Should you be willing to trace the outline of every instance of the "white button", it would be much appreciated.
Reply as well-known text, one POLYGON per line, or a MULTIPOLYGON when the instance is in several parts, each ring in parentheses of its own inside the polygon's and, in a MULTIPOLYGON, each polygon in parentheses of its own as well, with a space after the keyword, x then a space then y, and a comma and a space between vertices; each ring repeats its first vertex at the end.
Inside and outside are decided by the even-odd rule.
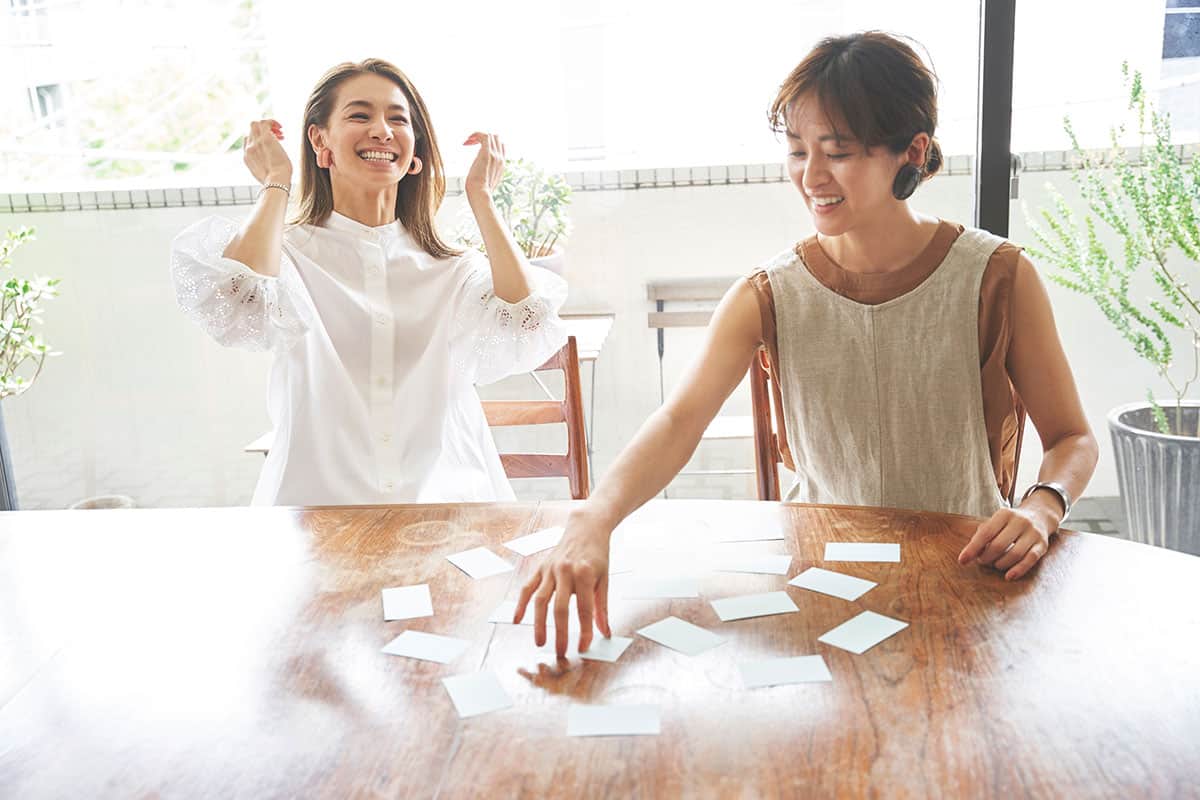
POLYGON ((377 324, 381 325, 385 325, 387 320, 385 315, 381 314, 376 315, 376 320, 377 324))
POLYGON ((394 484, 389 481, 384 483, 384 490, 389 492, 394 489, 394 484))
POLYGON ((386 433, 382 433, 380 437, 381 441, 385 442, 390 442, 391 438, 390 434, 386 433))

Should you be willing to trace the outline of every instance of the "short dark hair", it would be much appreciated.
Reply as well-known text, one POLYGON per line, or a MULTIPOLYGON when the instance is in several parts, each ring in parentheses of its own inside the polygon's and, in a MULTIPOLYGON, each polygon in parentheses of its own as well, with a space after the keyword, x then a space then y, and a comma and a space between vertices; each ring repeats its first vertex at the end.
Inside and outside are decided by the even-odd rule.
POLYGON ((939 170, 943 162, 940 146, 933 137, 937 122, 937 75, 921 59, 913 48, 893 35, 876 31, 824 38, 789 75, 782 85, 767 114, 772 128, 779 133, 787 133, 787 116, 792 104, 803 95, 813 95, 828 117, 837 136, 856 139, 866 147, 884 146, 896 154, 904 152, 918 133, 926 132, 932 139, 922 170, 926 179, 939 170), (838 130, 839 119, 848 130, 838 130))

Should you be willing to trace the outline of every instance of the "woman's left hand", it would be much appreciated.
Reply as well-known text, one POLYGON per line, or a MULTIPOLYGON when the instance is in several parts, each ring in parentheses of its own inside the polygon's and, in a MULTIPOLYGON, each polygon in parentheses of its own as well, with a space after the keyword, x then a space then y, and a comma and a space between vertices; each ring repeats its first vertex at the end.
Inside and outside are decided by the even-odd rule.
POLYGON ((465 140, 464 145, 479 145, 479 149, 465 179, 464 190, 469 200, 480 199, 490 199, 492 193, 500 181, 504 171, 505 155, 505 147, 497 135, 480 132, 474 132, 465 140))
POLYGON ((1050 532, 1047 521, 1033 509, 1015 508, 1002 508, 981 524, 958 558, 959 563, 965 565, 973 560, 1001 571, 1006 571, 1005 580, 1016 580, 1028 572, 1048 550, 1050 532))

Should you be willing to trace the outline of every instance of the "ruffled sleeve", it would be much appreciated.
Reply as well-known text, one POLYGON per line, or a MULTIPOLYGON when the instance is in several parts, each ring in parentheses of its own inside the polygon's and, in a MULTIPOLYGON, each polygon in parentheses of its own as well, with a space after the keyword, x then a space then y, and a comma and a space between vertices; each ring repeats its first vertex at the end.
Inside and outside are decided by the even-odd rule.
POLYGON ((306 302, 305 289, 291 259, 284 252, 278 277, 261 275, 240 262, 221 255, 239 230, 235 223, 223 217, 209 217, 188 227, 174 238, 171 249, 171 273, 178 303, 185 313, 220 344, 252 350, 288 350, 311 328, 312 315, 306 302))
POLYGON ((489 261, 480 251, 470 250, 457 262, 458 271, 461 276, 456 302, 452 343, 455 364, 476 384, 492 383, 507 376, 531 371, 543 363, 566 343, 567 332, 558 312, 567 297, 567 283, 561 278, 543 267, 526 267, 532 284, 529 296, 516 303, 509 303, 495 295, 489 261))

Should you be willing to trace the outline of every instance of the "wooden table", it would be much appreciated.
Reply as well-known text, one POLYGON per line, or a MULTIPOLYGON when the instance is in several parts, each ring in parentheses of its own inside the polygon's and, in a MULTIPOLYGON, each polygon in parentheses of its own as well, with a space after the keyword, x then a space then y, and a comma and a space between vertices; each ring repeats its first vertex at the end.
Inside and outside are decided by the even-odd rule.
POLYGON ((1009 584, 986 568, 959 568, 953 559, 973 528, 968 518, 883 510, 715 501, 651 502, 622 535, 696 556, 791 551, 791 575, 819 563, 825 541, 899 540, 904 562, 837 566, 881 584, 855 603, 788 588, 802 613, 720 624, 708 600, 784 588, 781 576, 709 572, 696 600, 613 600, 613 629, 625 634, 671 613, 722 633, 730 642, 692 659, 638 637, 617 664, 554 660, 533 648, 529 627, 488 624, 489 612, 517 589, 541 555, 525 558, 516 572, 474 582, 443 559, 450 553, 500 542, 564 520, 568 505, 471 505, 307 510, 249 509, 22 512, 0 514, 0 797, 677 797, 681 796, 1130 797, 1196 796, 1200 777, 1200 612, 1196 597, 1200 558, 1087 534, 1063 534, 1032 578, 1009 584), (569 703, 652 703, 662 705, 662 734, 655 737, 568 739, 564 734, 569 703), (822 653, 835 679, 831 683, 744 690, 736 666, 741 659, 822 653), (517 704, 509 709, 460 722, 440 682, 442 676, 492 669, 517 704), (864 608, 908 620, 912 626, 860 656, 819 644, 816 637, 864 608), (467 638, 471 649, 446 666, 383 655, 379 649, 406 627, 467 638), (429 582, 437 615, 407 623, 382 621, 381 588, 429 582), (710 531, 783 531, 787 541, 705 546, 710 531))

